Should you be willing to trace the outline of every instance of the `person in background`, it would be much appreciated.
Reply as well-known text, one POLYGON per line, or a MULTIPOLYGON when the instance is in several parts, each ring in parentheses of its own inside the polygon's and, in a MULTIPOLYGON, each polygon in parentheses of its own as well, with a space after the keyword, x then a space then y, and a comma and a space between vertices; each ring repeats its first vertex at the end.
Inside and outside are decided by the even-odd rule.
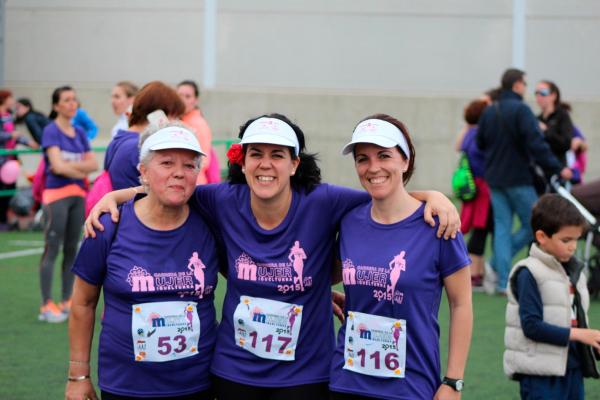
POLYGON ((573 172, 573 177, 570 181, 574 184, 583 183, 583 178, 587 168, 587 151, 589 146, 585 137, 581 131, 577 126, 573 125, 573 138, 571 142, 571 150, 567 152, 567 163, 573 172))
POLYGON ((463 202, 461 212, 461 230, 463 234, 472 233, 469 239, 468 246, 469 255, 472 261, 471 268, 471 282, 474 290, 481 289, 483 285, 485 272, 485 261, 484 256, 487 237, 493 230, 493 220, 491 204, 491 196, 489 187, 485 181, 485 155, 477 146, 475 140, 477 133, 477 124, 482 113, 488 105, 486 101, 477 99, 469 103, 464 112, 464 116, 468 129, 458 137, 456 144, 456 150, 466 154, 476 186, 476 195, 472 200, 463 202))
POLYGON ((370 201, 354 208, 342 218, 339 236, 339 254, 346 297, 345 306, 346 316, 344 325, 340 328, 337 348, 332 361, 330 387, 333 400, 378 398, 393 399, 460 399, 471 336, 473 317, 470 285, 469 258, 461 235, 447 241, 436 236, 436 230, 424 221, 424 204, 405 189, 415 168, 415 150, 405 124, 387 114, 376 114, 361 121, 354 130, 351 141, 343 148, 342 153, 353 155, 356 172, 361 184, 370 196, 370 201), (441 379, 438 313, 443 288, 447 295, 450 311, 448 360, 444 379, 441 379))
POLYGON ((43 114, 35 110, 31 102, 28 98, 19 98, 16 103, 16 123, 24 123, 29 131, 32 138, 39 147, 41 143, 42 134, 44 127, 50 123, 50 119, 43 114))
POLYGON ((129 126, 129 121, 128 123, 130 109, 133 105, 134 99, 139 89, 135 84, 129 81, 119 81, 113 88, 111 94, 111 103, 114 114, 118 116, 117 122, 113 127, 111 131, 111 138, 115 137, 119 130, 127 130, 129 126))
POLYGON ((45 246, 40 265, 40 280, 42 304, 38 318, 39 320, 53 323, 65 321, 68 317, 73 283, 73 275, 71 268, 78 247, 84 215, 84 199, 86 195, 85 179, 87 175, 97 169, 97 162, 90 148, 89 141, 84 131, 73 125, 72 121, 77 111, 76 92, 69 85, 55 89, 52 95, 52 122, 44 128, 42 139, 45 163, 45 188, 42 194, 42 202, 45 218, 45 246), (52 301, 52 284, 54 267, 61 245, 63 250, 62 267, 62 302, 58 305, 52 301))
POLYGON ((559 88, 554 82, 547 80, 542 80, 536 85, 535 92, 535 98, 538 105, 540 107, 541 113, 537 116, 540 128, 555 157, 560 161, 563 166, 567 166, 566 154, 571 148, 571 144, 573 137, 573 125, 569 113, 572 107, 567 103, 561 101, 561 94, 559 88))
POLYGON ((102 220, 107 228, 96 240, 88 239, 83 242, 73 268, 76 275, 71 317, 69 322, 70 356, 68 379, 65 394, 66 400, 98 399, 90 378, 90 357, 96 312, 101 290, 105 299, 98 353, 98 380, 103 400, 144 399, 151 398, 193 400, 213 400, 209 371, 217 330, 214 300, 218 269, 215 240, 204 219, 188 202, 193 193, 203 153, 193 133, 179 123, 153 124, 142 133, 138 153, 140 164, 140 178, 147 194, 138 196, 121 207, 121 218, 118 224, 111 223, 108 214, 102 220), (163 318, 167 320, 166 324, 157 323, 163 318))
MULTIPOLYGON (((7 149, 14 149, 19 144, 35 148, 36 143, 19 134, 15 129, 12 113, 15 103, 11 90, 2 89, 0 92, 0 148, 7 149)), ((12 173, 0 174, 0 190, 15 190, 18 176, 19 167, 16 156, 8 156, 0 155, 0 168, 10 169, 12 173)), ((0 231, 5 230, 12 226, 15 221, 14 216, 9 217, 10 212, 9 205, 12 195, 8 196, 0 196, 0 231)))
POLYGON ((161 109, 169 119, 178 119, 183 115, 185 107, 176 92, 169 86, 159 81, 154 81, 147 84, 139 91, 134 100, 129 121, 130 126, 119 130, 107 148, 104 164, 104 169, 110 174, 113 190, 122 189, 139 185, 139 152, 137 151, 140 134, 149 124, 147 117, 151 113, 161 109))
POLYGON ((203 116, 198 106, 199 94, 199 89, 197 84, 191 80, 184 80, 177 85, 177 93, 181 98, 185 106, 185 113, 182 118, 182 122, 189 126, 195 133, 202 147, 208 156, 198 176, 198 184, 207 184, 207 170, 212 161, 212 156, 214 152, 212 148, 212 132, 207 122, 203 116))
POLYGON ((533 159, 549 175, 560 175, 565 179, 570 179, 572 175, 571 171, 559 163, 540 133, 537 121, 531 110, 523 101, 527 86, 524 71, 512 68, 505 71, 501 79, 502 90, 499 100, 485 109, 479 121, 476 142, 485 155, 485 179, 491 190, 492 205, 494 221, 494 232, 493 237, 494 259, 493 266, 498 276, 496 291, 501 295, 505 295, 508 276, 513 256, 534 239, 528 223, 531 215, 531 208, 537 199, 537 194, 533 185, 533 175, 529 168, 533 159), (514 234, 512 228, 515 215, 519 218, 521 226, 514 234))
POLYGON ((72 122, 73 126, 77 127, 81 129, 85 132, 87 137, 89 141, 93 140, 98 134, 98 129, 97 125, 93 119, 89 115, 81 106, 80 100, 77 100, 78 106, 77 111, 74 117, 72 122))
POLYGON ((600 330, 589 329, 588 311, 590 303, 586 277, 582 272, 584 265, 574 256, 578 240, 587 226, 585 219, 570 201, 556 194, 546 194, 539 198, 532 211, 531 226, 535 236, 535 243, 531 245, 529 256, 518 262, 511 271, 509 278, 505 336, 504 371, 511 378, 519 381, 521 398, 525 400, 547 399, 552 400, 578 400, 584 398, 583 377, 600 378, 593 352, 600 350, 600 330))

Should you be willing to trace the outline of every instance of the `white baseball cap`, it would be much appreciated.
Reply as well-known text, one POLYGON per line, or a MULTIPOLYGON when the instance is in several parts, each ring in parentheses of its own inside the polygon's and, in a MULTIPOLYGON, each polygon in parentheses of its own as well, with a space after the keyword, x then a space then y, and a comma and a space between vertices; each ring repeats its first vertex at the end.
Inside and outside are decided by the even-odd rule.
POLYGON ((277 118, 261 117, 251 123, 245 130, 240 143, 243 145, 253 143, 263 143, 281 145, 294 148, 295 154, 297 157, 299 154, 300 148, 298 140, 295 132, 291 126, 285 122, 277 118))
POLYGON ((356 143, 371 143, 386 148, 392 148, 398 145, 408 160, 410 156, 409 146, 405 137, 398 127, 386 121, 379 119, 368 119, 358 124, 354 130, 352 137, 352 141, 344 146, 341 153, 344 155, 351 153, 356 143))
POLYGON ((183 127, 171 126, 159 130, 147 138, 142 145, 140 152, 140 159, 143 159, 148 153, 150 151, 169 149, 185 149, 193 151, 205 156, 196 137, 191 131, 183 127))

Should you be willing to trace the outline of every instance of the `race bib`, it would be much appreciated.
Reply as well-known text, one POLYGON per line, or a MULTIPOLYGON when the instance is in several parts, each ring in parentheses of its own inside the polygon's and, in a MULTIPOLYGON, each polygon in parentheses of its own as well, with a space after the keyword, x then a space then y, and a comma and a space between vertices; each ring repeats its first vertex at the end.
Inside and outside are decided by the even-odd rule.
POLYGON ((198 316, 195 302, 173 301, 169 302, 157 302, 136 304, 132 305, 132 322, 131 329, 133 341, 133 348, 136 361, 145 362, 165 362, 193 356, 198 354, 198 343, 200 335, 200 321, 198 316))
POLYGON ((240 296, 240 301, 234 313, 235 342, 239 346, 261 358, 286 361, 294 361, 301 323, 303 306, 261 298, 255 298, 247 296, 240 296))
POLYGON ((378 377, 393 378, 405 378, 406 344, 406 321, 368 314, 349 311, 347 320, 344 351, 345 363, 343 368, 355 372, 378 377))

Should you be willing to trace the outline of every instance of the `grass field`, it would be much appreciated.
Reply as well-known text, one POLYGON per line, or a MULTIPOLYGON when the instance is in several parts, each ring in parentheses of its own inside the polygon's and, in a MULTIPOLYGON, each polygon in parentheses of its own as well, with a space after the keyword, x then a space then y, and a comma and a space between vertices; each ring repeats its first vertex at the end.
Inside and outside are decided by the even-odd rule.
MULTIPOLYGON (((40 294, 38 272, 39 254, 6 258, 6 253, 43 247, 41 233, 0 233, 0 301, 2 305, 2 322, 0 326, 0 400, 33 399, 60 399, 64 397, 64 386, 67 370, 68 352, 67 324, 48 324, 37 321, 40 294)), ((472 345, 465 378, 466 387, 462 398, 466 400, 475 399, 495 400, 518 399, 518 384, 508 380, 502 371, 505 298, 476 293, 474 297, 475 322, 472 345)), ((447 305, 444 301, 440 311, 441 339, 442 354, 446 355, 447 330, 448 318, 447 305)), ((586 399, 600 399, 600 381, 586 380, 586 399)), ((590 318, 593 327, 600 328, 600 301, 596 300, 591 305, 590 318)), ((223 296, 224 282, 220 282, 217 292, 217 309, 220 310, 223 296)), ((57 268, 54 285, 54 293, 58 297, 60 281, 57 268)), ((98 323, 95 331, 97 339, 99 328, 98 323)), ((96 360, 96 351, 91 357, 96 360)))

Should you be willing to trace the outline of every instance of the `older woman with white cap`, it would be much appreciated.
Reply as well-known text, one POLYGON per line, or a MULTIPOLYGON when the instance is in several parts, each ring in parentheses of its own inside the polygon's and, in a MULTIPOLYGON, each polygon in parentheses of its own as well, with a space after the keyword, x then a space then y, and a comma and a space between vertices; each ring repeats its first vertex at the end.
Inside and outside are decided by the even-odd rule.
POLYGON ((449 241, 439 240, 434 229, 423 221, 424 204, 405 190, 405 185, 412 175, 415 161, 415 151, 406 127, 396 119, 384 114, 378 114, 361 121, 354 130, 351 142, 344 147, 343 154, 353 154, 356 171, 361 184, 371 196, 371 201, 360 205, 345 215, 341 222, 339 248, 346 299, 346 321, 340 329, 337 348, 332 363, 330 387, 333 399, 364 399, 372 397, 390 399, 459 399, 472 330, 472 314, 469 266, 470 262, 462 237, 449 241), (437 318, 442 289, 446 289, 450 307, 450 329, 448 363, 444 379, 440 381, 439 328, 437 318))
POLYGON ((97 303, 102 288, 104 293, 104 310, 99 346, 98 376, 103 399, 167 398, 172 399, 213 399, 209 371, 217 329, 213 295, 217 282, 217 260, 215 239, 201 215, 187 203, 193 193, 203 153, 194 134, 179 123, 169 123, 159 128, 152 125, 142 134, 139 169, 146 196, 139 195, 121 207, 121 218, 117 224, 112 223, 108 215, 102 218, 105 229, 96 240, 87 239, 83 243, 73 268, 76 275, 71 317, 69 323, 70 347, 69 375, 66 390, 66 399, 97 399, 96 394, 90 379, 90 354, 97 303))
MULTIPOLYGON (((228 284, 212 367, 216 392, 219 399, 299 399, 328 397, 329 366, 334 347, 331 295, 330 289, 335 239, 340 219, 354 207, 369 200, 364 192, 321 183, 321 176, 314 155, 306 153, 304 134, 300 128, 283 115, 271 114, 249 120, 240 129, 241 144, 233 147, 228 154, 230 162, 229 184, 197 186, 195 196, 197 206, 207 212, 223 238, 226 255, 228 284)), ((93 220, 99 209, 108 209, 117 217, 112 202, 105 198, 91 214, 93 220)), ((109 197, 123 200, 132 194, 122 191, 109 197)), ((86 232, 93 234, 89 219, 86 232)))

